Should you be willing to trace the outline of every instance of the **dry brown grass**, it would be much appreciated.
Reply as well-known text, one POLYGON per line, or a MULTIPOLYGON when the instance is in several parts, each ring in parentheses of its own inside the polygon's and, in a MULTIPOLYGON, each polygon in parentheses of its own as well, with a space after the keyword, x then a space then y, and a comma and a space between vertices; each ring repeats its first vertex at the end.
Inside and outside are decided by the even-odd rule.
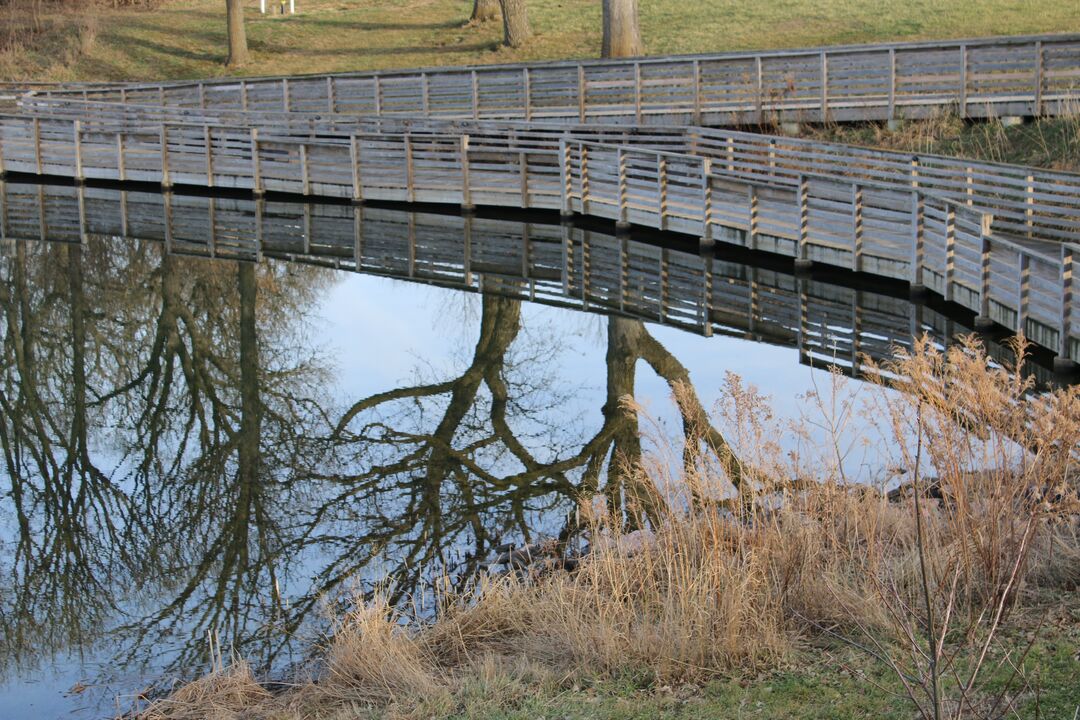
POLYGON ((966 122, 952 109, 941 112, 930 118, 900 123, 894 130, 883 123, 856 125, 831 124, 826 126, 804 128, 807 137, 843 142, 913 153, 928 153, 1031 166, 1073 172, 1080 171, 1080 106, 1053 118, 1037 119, 1019 126, 1007 127, 998 122, 966 122))
MULTIPOLYGON (((508 689, 530 683, 569 683, 629 675, 664 684, 773 667, 795 658, 805 642, 830 637, 871 644, 912 674, 926 655, 924 604, 950 631, 941 648, 956 659, 957 678, 972 669, 971 652, 996 639, 1011 613, 1020 613, 1028 587, 1076 587, 1079 551, 1076 458, 1080 440, 1080 388, 1036 393, 1019 369, 993 367, 974 340, 940 352, 925 341, 880 370, 894 381, 869 393, 866 419, 881 432, 914 484, 907 498, 893 503, 882 492, 838 482, 835 475, 786 482, 778 475, 789 462, 758 449, 754 461, 759 496, 735 504, 713 490, 723 482, 695 470, 682 475, 676 495, 658 463, 649 465, 664 515, 650 531, 623 532, 623 518, 583 498, 582 511, 594 549, 575 572, 484 578, 467 597, 443 595, 435 621, 408 624, 381 600, 361 605, 343 619, 327 651, 323 677, 274 699, 260 692, 244 666, 197 681, 148 709, 147 719, 202 717, 302 717, 390 705, 406 716, 445 716, 473 686, 508 689), (905 646, 917 651, 907 665, 905 646)), ((768 431, 757 414, 731 437, 764 437, 768 431)), ((737 391, 736 407, 758 407, 752 393, 737 391)), ((964 697, 970 706, 982 690, 973 678, 964 697)))

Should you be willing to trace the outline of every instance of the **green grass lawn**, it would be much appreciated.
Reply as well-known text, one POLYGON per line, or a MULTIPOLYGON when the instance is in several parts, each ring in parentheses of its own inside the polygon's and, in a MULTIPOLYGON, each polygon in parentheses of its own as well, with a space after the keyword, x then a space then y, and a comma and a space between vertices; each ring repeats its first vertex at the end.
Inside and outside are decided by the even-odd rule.
MULTIPOLYGON (((600 53, 600 0, 530 0, 529 9, 535 36, 527 46, 514 52, 500 47, 501 23, 494 22, 475 27, 465 26, 473 0, 297 0, 297 16, 260 16, 257 0, 247 0, 247 27, 253 60, 238 72, 246 75, 300 73, 504 62, 528 59, 595 57, 600 53)), ((1080 4, 1058 0, 913 0, 885 3, 862 0, 774 0, 753 3, 740 0, 645 0, 641 5, 643 35, 649 54, 703 52, 897 40, 935 39, 1005 34, 1080 31, 1080 4)), ((34 75, 69 80, 175 79, 225 74, 225 3, 221 0, 165 0, 151 10, 102 10, 97 20, 96 41, 73 62, 56 62, 51 68, 15 60, 0 65, 0 73, 34 75)))

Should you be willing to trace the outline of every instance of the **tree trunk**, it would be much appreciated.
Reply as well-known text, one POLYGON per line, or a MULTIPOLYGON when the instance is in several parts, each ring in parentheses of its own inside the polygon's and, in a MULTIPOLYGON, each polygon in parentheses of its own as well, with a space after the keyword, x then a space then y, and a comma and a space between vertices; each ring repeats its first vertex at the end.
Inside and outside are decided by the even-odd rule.
POLYGON ((603 30, 602 57, 607 58, 633 57, 644 54, 638 20, 638 0, 603 0, 603 30))
POLYGON ((531 30, 529 25, 525 0, 499 0, 503 17, 504 29, 504 44, 510 47, 521 47, 531 35, 531 30))
POLYGON ((499 0, 474 0, 474 5, 470 21, 473 22, 484 22, 496 19, 499 15, 500 11, 500 5, 499 0))
POLYGON ((235 67, 246 63, 248 59, 248 50, 244 25, 243 9, 242 0, 226 0, 227 14, 228 53, 226 64, 230 67, 235 67))

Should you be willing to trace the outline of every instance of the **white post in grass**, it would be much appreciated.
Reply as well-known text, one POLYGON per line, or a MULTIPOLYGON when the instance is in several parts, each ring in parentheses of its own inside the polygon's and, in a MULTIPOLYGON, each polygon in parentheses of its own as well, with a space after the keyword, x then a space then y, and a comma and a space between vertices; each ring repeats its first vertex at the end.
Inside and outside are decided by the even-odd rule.
POLYGON ((295 0, 289 0, 289 6, 290 14, 295 14, 295 0))
POLYGON ((261 14, 265 15, 266 13, 266 0, 260 0, 260 10, 261 14))

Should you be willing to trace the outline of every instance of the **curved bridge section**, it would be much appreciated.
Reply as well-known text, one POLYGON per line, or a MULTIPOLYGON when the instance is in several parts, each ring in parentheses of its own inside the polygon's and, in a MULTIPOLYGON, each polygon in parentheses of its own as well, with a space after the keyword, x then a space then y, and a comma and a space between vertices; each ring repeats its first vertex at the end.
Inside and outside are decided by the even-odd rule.
POLYGON ((1076 36, 1049 36, 724 55, 512 66, 41 91, 25 95, 19 115, 0 117, 0 172, 176 185, 352 199, 550 210, 695 236, 707 246, 719 242, 794 258, 797 268, 818 264, 910 283, 976 312, 979 328, 997 324, 1025 335, 1057 356, 1064 370, 1080 359, 1075 267, 1080 244, 1080 175, 796 140, 678 123, 747 121, 749 112, 797 115, 799 119, 894 117, 901 106, 916 115, 956 103, 966 116, 978 105, 986 116, 1007 112, 1046 114, 1065 112, 1080 95, 1080 37, 1076 36), (781 75, 790 94, 775 91, 781 75))

